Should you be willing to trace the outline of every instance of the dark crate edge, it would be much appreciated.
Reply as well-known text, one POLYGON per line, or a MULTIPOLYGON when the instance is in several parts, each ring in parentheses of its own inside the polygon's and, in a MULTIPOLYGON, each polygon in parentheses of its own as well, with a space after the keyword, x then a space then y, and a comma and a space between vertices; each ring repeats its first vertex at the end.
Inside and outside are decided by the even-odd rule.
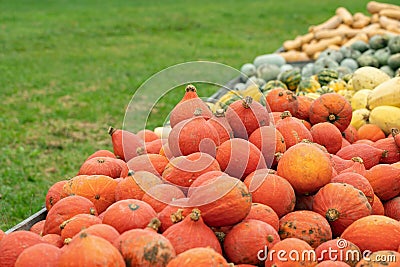
POLYGON ((25 230, 29 231, 30 228, 36 223, 40 221, 45 219, 47 214, 47 210, 44 206, 42 209, 35 213, 16 225, 9 229, 5 232, 6 234, 17 231, 21 230, 25 230))

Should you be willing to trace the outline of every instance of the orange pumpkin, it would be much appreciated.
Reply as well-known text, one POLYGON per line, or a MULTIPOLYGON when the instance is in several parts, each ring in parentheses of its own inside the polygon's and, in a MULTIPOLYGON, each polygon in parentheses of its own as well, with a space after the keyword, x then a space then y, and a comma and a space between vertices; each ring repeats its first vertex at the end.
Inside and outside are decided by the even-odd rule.
MULTIPOLYGON (((317 257, 318 261, 323 262, 331 260, 335 260, 337 262, 345 263, 349 266, 354 267, 357 263, 363 256, 359 248, 353 243, 343 239, 337 238, 338 239, 333 239, 325 242, 320 245, 315 249, 315 253, 317 257)), ((334 266, 336 265, 331 265, 334 266)))
POLYGON ((347 227, 360 218, 370 215, 372 208, 364 194, 362 192, 351 185, 342 183, 329 183, 319 190, 314 197, 313 210, 326 218, 331 226, 334 237, 340 236, 347 227))
POLYGON ((385 134, 381 128, 374 124, 365 124, 361 126, 357 131, 359 139, 366 139, 375 142, 386 137, 385 134))
POLYGON ((351 144, 355 142, 359 139, 357 129, 353 126, 350 124, 342 133, 343 137, 351 144))
POLYGON ((305 96, 297 96, 297 102, 298 102, 297 106, 297 110, 294 111, 293 115, 297 118, 307 121, 309 120, 309 111, 314 100, 312 98, 305 96))
POLYGON ((317 265, 317 261, 315 255, 312 254, 313 249, 308 243, 300 239, 296 238, 286 238, 277 243, 268 251, 267 258, 265 262, 265 267, 272 267, 276 266, 283 267, 312 267, 317 265))
POLYGON ((180 122, 174 126, 169 134, 168 139, 168 146, 174 157, 183 156, 189 155, 198 152, 202 152, 210 154, 211 156, 215 156, 215 149, 220 143, 217 131, 213 126, 208 123, 206 119, 202 115, 203 110, 199 109, 195 111, 194 116, 186 120, 180 122))
POLYGON ((167 264, 166 267, 179 267, 186 266, 207 267, 213 266, 224 267, 228 267, 230 266, 223 256, 211 248, 206 248, 200 247, 202 248, 193 248, 186 251, 178 255, 167 264))
POLYGON ((187 216, 190 214, 193 208, 188 206, 189 198, 180 198, 170 202, 161 212, 159 212, 157 216, 161 223, 161 225, 159 229, 162 234, 165 231, 171 226, 181 221, 187 216))
POLYGON ((278 163, 277 170, 277 174, 289 181, 296 193, 303 194, 314 192, 326 184, 329 183, 332 177, 332 166, 330 160, 323 151, 311 144, 305 143, 299 143, 289 148, 282 156, 278 163))
POLYGON ((251 134, 248 141, 255 145, 262 153, 266 162, 267 167, 269 168, 273 165, 277 165, 277 161, 275 157, 276 153, 284 153, 286 150, 286 144, 284 139, 281 133, 275 127, 271 126, 262 126, 257 129, 251 134))
POLYGON ((312 136, 313 142, 315 142, 325 147, 329 153, 334 154, 341 149, 342 145, 342 138, 343 140, 341 133, 338 128, 334 125, 328 122, 321 122, 323 123, 318 123, 312 126, 310 132, 312 136))
POLYGON ((91 266, 107 266, 124 267, 125 265, 124 259, 117 249, 108 241, 100 237, 82 232, 73 238, 66 247, 63 251, 59 259, 59 267, 76 266, 76 267, 91 266))
POLYGON ((317 264, 316 267, 348 267, 349 265, 343 262, 330 260, 325 260, 327 261, 323 261, 317 264))
POLYGON ((301 142, 302 140, 306 139, 310 141, 314 141, 310 132, 302 122, 298 119, 292 116, 290 112, 286 111, 281 114, 282 119, 276 123, 276 127, 283 137, 285 141, 286 147, 287 149, 296 144, 301 142))
POLYGON ((44 243, 40 243, 42 244, 37 244, 29 247, 24 250, 18 257, 15 263, 15 267, 38 267, 51 266, 55 267, 58 266, 60 255, 61 257, 61 251, 58 247, 44 243))
POLYGON ((350 145, 350 141, 349 143, 345 138, 342 138, 341 147, 342 148, 350 145))
POLYGON ((400 161, 400 147, 397 146, 394 139, 391 137, 387 137, 389 138, 383 138, 375 142, 374 142, 373 146, 377 148, 382 150, 387 151, 387 153, 386 157, 381 157, 380 162, 381 163, 386 164, 390 164, 395 163, 400 161))
POLYGON ((185 89, 185 94, 176 106, 172 110, 170 114, 170 124, 173 129, 179 122, 187 119, 192 118, 194 113, 196 109, 202 109, 202 116, 206 119, 212 118, 212 113, 205 102, 200 98, 198 96, 196 87, 193 85, 188 85, 185 89))
MULTIPOLYGON (((166 142, 167 144, 167 139, 157 139, 149 142, 145 142, 143 149, 143 152, 141 153, 138 152, 138 154, 146 154, 144 153, 153 154, 159 154, 160 151, 162 147, 166 142)), ((142 148, 137 148, 140 149, 142 148)))
POLYGON ((127 167, 128 165, 129 169, 134 171, 135 172, 141 171, 145 171, 155 174, 153 175, 161 176, 166 166, 169 162, 168 158, 164 156, 157 154, 144 154, 133 158, 127 162, 127 167))
POLYGON ((46 216, 46 221, 43 230, 43 235, 52 233, 61 235, 61 230, 60 225, 65 221, 69 219, 78 214, 89 214, 96 215, 98 214, 95 205, 88 199, 84 197, 76 195, 71 195, 60 200, 53 206, 46 216))
POLYGON ((371 147, 374 143, 373 141, 366 139, 360 139, 356 141, 352 144, 364 144, 371 145, 371 147))
POLYGON ((349 184, 353 186, 363 192, 367 199, 370 204, 373 205, 374 197, 374 192, 372 187, 368 180, 363 176, 358 173, 350 172, 346 172, 348 173, 342 173, 332 178, 331 182, 334 183, 344 183, 349 184))
POLYGON ((342 132, 349 126, 352 116, 352 108, 349 102, 342 96, 336 93, 328 93, 322 95, 315 100, 311 106, 309 115, 311 124, 316 124, 322 122, 329 122, 333 124, 342 132))
POLYGON ((42 240, 46 243, 50 244, 59 248, 63 247, 64 245, 64 241, 61 237, 60 235, 56 234, 47 234, 42 237, 42 240))
POLYGON ((359 219, 351 224, 342 234, 341 237, 353 243, 359 247, 361 251, 368 250, 372 252, 383 250, 391 250, 396 251, 400 244, 400 222, 385 216, 379 215, 371 215, 359 219), (371 242, 371 237, 373 237, 373 242, 371 242))
POLYGON ((261 250, 269 249, 280 240, 278 233, 272 226, 262 221, 249 219, 236 224, 226 235, 224 239, 224 251, 228 259, 235 264, 253 264, 258 265, 264 262, 258 258, 258 252, 261 250))
POLYGON ((313 248, 317 247, 324 242, 332 239, 332 232, 330 226, 328 222, 324 217, 319 214, 315 212, 306 210, 296 211, 291 212, 280 218, 279 227, 279 235, 282 240, 288 238, 297 238, 305 241, 313 248))
POLYGON ((112 152, 108 150, 98 150, 96 151, 89 156, 85 161, 86 161, 93 158, 98 157, 105 157, 116 158, 115 154, 112 152))
POLYGON ((397 128, 393 128, 391 131, 392 136, 397 146, 400 148, 400 130, 397 128))
POLYGON ((118 182, 110 177, 103 175, 91 175, 89 176, 85 176, 78 179, 74 178, 68 181, 64 186, 64 191, 70 194, 81 196, 86 198, 90 200, 95 206, 98 213, 102 213, 105 209, 115 202, 115 190, 117 186, 118 182))
POLYGON ((176 186, 169 184, 157 184, 146 191, 141 200, 149 204, 156 212, 157 213, 161 211, 169 204, 174 200, 177 199, 184 198, 185 196, 181 189, 180 189, 176 186))
POLYGON ((103 238, 113 244, 114 242, 119 236, 120 235, 118 231, 113 227, 107 224, 100 223, 102 224, 95 224, 90 226, 82 231, 90 235, 94 235, 103 238))
POLYGON ((270 206, 276 213, 280 217, 290 212, 294 209, 296 199, 295 194, 293 188, 287 180, 277 175, 273 171, 266 169, 260 169, 247 176, 244 182, 247 187, 252 195, 252 202, 259 203, 270 206))
POLYGON ((35 223, 30 227, 29 231, 33 232, 41 236, 42 236, 43 232, 43 229, 45 222, 44 218, 43 220, 41 220, 35 223))
POLYGON ((229 105, 226 111, 225 115, 228 122, 232 129, 235 138, 239 138, 248 139, 251 134, 259 127, 269 125, 270 121, 269 113, 267 109, 260 103, 258 101, 254 101, 250 96, 247 96, 243 99, 237 100, 229 105))
POLYGON ((62 196, 63 187, 67 182, 67 180, 62 180, 55 183, 48 189, 45 200, 45 203, 47 211, 48 211, 54 206, 56 202, 60 200, 62 196))
POLYGON ((155 140, 160 139, 154 131, 147 129, 142 129, 137 132, 136 135, 140 138, 145 142, 150 142, 155 140))
POLYGON ((279 230, 279 218, 276 212, 270 207, 266 205, 259 203, 255 203, 253 202, 249 213, 246 217, 245 220, 252 219, 262 221, 269 224, 270 225, 277 231, 279 230))
POLYGON ((176 256, 173 246, 169 240, 154 230, 148 228, 144 229, 133 229, 123 233, 115 240, 114 245, 122 255, 126 263, 126 267, 137 267, 141 266, 146 267, 162 267, 167 266, 168 262, 176 256))
POLYGON ((20 230, 9 233, 2 238, 0 244, 0 263, 2 267, 14 267, 16 261, 19 255, 26 249, 37 244, 44 243, 39 235, 35 233, 28 231, 24 230, 20 230))
POLYGON ((156 213, 152 207, 148 204, 140 200, 132 199, 128 199, 122 200, 116 202, 106 209, 103 214, 103 223, 113 226, 119 233, 122 233, 129 230, 137 228, 144 228, 152 218, 156 217, 156 213))
POLYGON ((216 170, 218 171, 209 171, 204 173, 198 177, 197 176, 196 180, 192 183, 187 191, 187 197, 189 197, 192 195, 193 191, 199 187, 201 187, 209 184, 215 181, 215 177, 216 178, 223 176, 228 176, 229 178, 229 175, 224 172, 220 171, 216 170))
POLYGON ((375 193, 382 201, 386 201, 400 194, 400 169, 392 166, 388 164, 379 164, 366 171, 365 176, 369 181, 375 193))
POLYGON ((121 166, 115 159, 107 157, 95 157, 84 162, 81 166, 79 170, 78 175, 103 175, 108 176, 112 178, 117 178, 121 176, 122 167, 121 166))
POLYGON ((229 175, 241 179, 243 179, 252 172, 258 169, 266 168, 266 161, 262 153, 255 145, 248 141, 244 139, 238 138, 234 138, 226 141, 219 146, 217 150, 216 159, 218 162, 222 171, 223 171, 229 175))
POLYGON ((219 143, 223 143, 229 139, 234 138, 234 134, 232 129, 228 121, 225 116, 225 111, 222 109, 218 109, 215 113, 207 122, 209 124, 215 129, 218 135, 219 141, 219 143))
POLYGON ((344 170, 350 168, 354 163, 355 162, 350 159, 348 160, 343 159, 340 157, 336 155, 332 155, 331 153, 330 157, 331 163, 333 167, 336 171, 338 173, 339 173, 344 170))
POLYGON ((381 250, 383 251, 378 251, 374 252, 366 258, 361 259, 359 263, 355 266, 358 267, 396 267, 400 266, 400 253, 395 251, 385 250, 381 250))
POLYGON ((63 222, 60 226, 61 230, 61 234, 62 240, 64 240, 68 238, 71 238, 81 231, 83 229, 96 224, 100 224, 103 222, 102 221, 99 217, 88 214, 78 214, 63 222))
POLYGON ((354 162, 351 166, 345 169, 340 171, 339 174, 346 173, 354 173, 359 174, 363 176, 365 176, 366 172, 366 169, 364 165, 364 161, 359 157, 354 157, 350 160, 354 162))
POLYGON ((373 202, 371 215, 383 215, 385 214, 384 209, 384 207, 382 202, 374 193, 374 200, 373 202))
POLYGON ((270 108, 272 112, 279 112, 288 111, 293 114, 296 114, 299 108, 299 103, 297 100, 297 96, 293 95, 295 94, 289 90, 282 88, 273 88, 275 89, 270 90, 267 95, 266 97, 266 101, 270 108))
POLYGON ((176 157, 169 162, 166 166, 162 174, 163 179, 175 185, 183 187, 188 187, 201 175, 207 172, 212 171, 220 171, 220 165, 218 161, 207 153, 195 152, 195 153, 185 156, 176 157))
POLYGON ((139 171, 137 172, 131 172, 130 175, 118 183, 115 189, 115 200, 117 201, 125 199, 141 199, 147 190, 154 186, 158 184, 162 184, 162 180, 157 176, 149 172, 145 171, 139 171))
POLYGON ((360 157, 363 161, 364 165, 366 169, 370 169, 371 168, 379 163, 382 157, 386 157, 388 153, 381 149, 379 149, 367 144, 357 143, 355 143, 340 149, 336 154, 338 156, 342 158, 343 159, 347 159, 349 160, 355 157, 360 157))
POLYGON ((137 156, 137 149, 143 146, 144 144, 143 140, 135 134, 127 130, 115 129, 111 126, 108 131, 108 132, 111 137, 113 146, 113 150, 115 155, 126 162, 132 158, 137 156))
POLYGON ((384 203, 384 207, 385 215, 396 220, 400 221, 400 196, 393 198, 388 201, 384 203))

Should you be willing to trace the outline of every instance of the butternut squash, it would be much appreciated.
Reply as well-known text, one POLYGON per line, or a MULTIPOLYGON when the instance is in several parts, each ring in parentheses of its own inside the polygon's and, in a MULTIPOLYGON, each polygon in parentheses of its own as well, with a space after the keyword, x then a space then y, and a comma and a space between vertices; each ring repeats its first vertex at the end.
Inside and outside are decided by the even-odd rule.
POLYGON ((379 2, 375 1, 371 1, 367 3, 367 11, 371 14, 379 13, 381 10, 386 9, 391 9, 400 10, 400 6, 392 4, 379 2))
POLYGON ((334 36, 334 37, 323 39, 322 39, 315 44, 311 44, 306 47, 304 51, 308 56, 312 56, 314 54, 319 51, 322 51, 329 47, 330 45, 339 44, 341 43, 342 39, 342 37, 340 36, 334 36))
POLYGON ((382 9, 379 13, 380 16, 386 16, 386 17, 400 21, 400 8, 399 10, 391 9, 382 9))
POLYGON ((353 21, 353 17, 349 11, 344 7, 338 7, 335 12, 338 17, 346 24, 348 25, 352 25, 353 21))
POLYGON ((342 21, 340 17, 336 15, 333 16, 324 22, 318 25, 316 25, 310 26, 309 30, 310 32, 314 32, 323 29, 332 29, 336 28, 340 25, 342 21))

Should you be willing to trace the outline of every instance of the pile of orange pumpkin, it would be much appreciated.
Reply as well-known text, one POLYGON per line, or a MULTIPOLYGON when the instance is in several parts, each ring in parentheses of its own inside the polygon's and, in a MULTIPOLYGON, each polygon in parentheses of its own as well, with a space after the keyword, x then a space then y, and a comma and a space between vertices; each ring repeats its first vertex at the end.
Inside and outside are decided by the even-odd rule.
POLYGON ((219 109, 214 115, 198 95, 194 86, 188 85, 182 99, 170 113, 170 133, 162 139, 153 130, 143 130, 135 133, 125 130, 109 128, 113 150, 97 150, 84 161, 75 177, 57 182, 49 188, 46 197, 47 218, 32 226, 31 231, 21 230, 6 234, 0 231, 0 266, 169 266, 374 266, 400 266, 400 136, 397 128, 388 136, 372 125, 358 130, 351 126, 352 108, 344 97, 336 93, 327 93, 314 100, 294 96, 292 92, 281 88, 273 88, 266 99, 267 108, 250 97, 235 101, 224 111, 219 109), (316 257, 292 257, 308 253, 316 257), (354 257, 342 257, 349 251, 354 257))

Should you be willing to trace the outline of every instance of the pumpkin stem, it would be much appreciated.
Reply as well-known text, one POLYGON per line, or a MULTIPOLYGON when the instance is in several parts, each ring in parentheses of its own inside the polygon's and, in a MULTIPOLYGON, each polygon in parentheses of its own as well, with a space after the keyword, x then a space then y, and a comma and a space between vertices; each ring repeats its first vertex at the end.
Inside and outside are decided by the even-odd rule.
POLYGON ((283 153, 279 152, 278 152, 274 154, 275 159, 278 163, 279 161, 283 155, 283 153))
POLYGON ((108 130, 108 133, 111 137, 113 134, 116 130, 116 129, 111 126, 110 126, 108 130))
POLYGON ((384 158, 388 157, 389 151, 388 150, 384 150, 382 153, 381 157, 384 158))
POLYGON ((400 130, 397 128, 392 128, 391 131, 392 136, 395 137, 396 135, 400 134, 400 130))
POLYGON ((202 110, 201 108, 196 108, 194 112, 194 116, 201 116, 203 111, 202 110))
POLYGON ((89 235, 85 232, 83 232, 80 234, 80 238, 84 238, 88 236, 89 235))
POLYGON ((337 120, 336 115, 332 114, 331 113, 328 117, 328 121, 331 122, 331 123, 336 121, 337 120))
POLYGON ((175 223, 182 221, 184 217, 183 214, 183 209, 178 209, 176 212, 171 214, 170 217, 172 222, 175 223))
POLYGON ((71 242, 72 238, 65 238, 63 242, 64 245, 67 245, 71 242))
POLYGON ((340 214, 336 209, 328 209, 325 216, 327 220, 331 222, 335 221, 339 218, 340 214))
POLYGON ((146 151, 144 147, 138 147, 136 150, 137 155, 141 155, 146 154, 146 151))
POLYGON ((215 113, 215 116, 218 117, 225 117, 225 113, 224 109, 217 109, 215 113))
POLYGON ((363 164, 364 163, 362 158, 360 157, 354 157, 351 159, 353 162, 357 162, 363 164))
POLYGON ((129 170, 128 172, 128 176, 134 176, 135 172, 134 170, 129 170))
POLYGON ((191 84, 189 84, 185 89, 186 92, 196 92, 197 91, 195 86, 191 84))
POLYGON ((268 169, 268 174, 275 174, 276 172, 276 171, 272 169, 268 169))
POLYGON ((217 231, 219 232, 215 232, 215 234, 220 243, 223 244, 224 242, 224 241, 226 234, 223 232, 217 231))
POLYGON ((282 119, 289 117, 292 117, 292 113, 291 115, 290 111, 283 111, 280 116, 281 120, 282 119))
POLYGON ((90 208, 90 212, 89 210, 90 215, 95 215, 96 214, 96 210, 94 208, 90 208))
POLYGON ((250 108, 251 102, 252 104, 253 98, 250 96, 246 96, 243 101, 243 107, 246 109, 250 108))
POLYGON ((199 209, 195 208, 196 209, 193 209, 190 215, 191 220, 196 221, 198 221, 200 219, 201 213, 199 209))
POLYGON ((134 211, 140 208, 140 206, 136 204, 132 203, 128 205, 129 208, 134 211))
POLYGON ((161 225, 161 221, 157 218, 153 218, 147 226, 147 227, 152 229, 156 231, 156 233, 161 225))
POLYGON ((97 161, 99 163, 104 163, 105 161, 105 159, 103 158, 98 158, 97 161))

